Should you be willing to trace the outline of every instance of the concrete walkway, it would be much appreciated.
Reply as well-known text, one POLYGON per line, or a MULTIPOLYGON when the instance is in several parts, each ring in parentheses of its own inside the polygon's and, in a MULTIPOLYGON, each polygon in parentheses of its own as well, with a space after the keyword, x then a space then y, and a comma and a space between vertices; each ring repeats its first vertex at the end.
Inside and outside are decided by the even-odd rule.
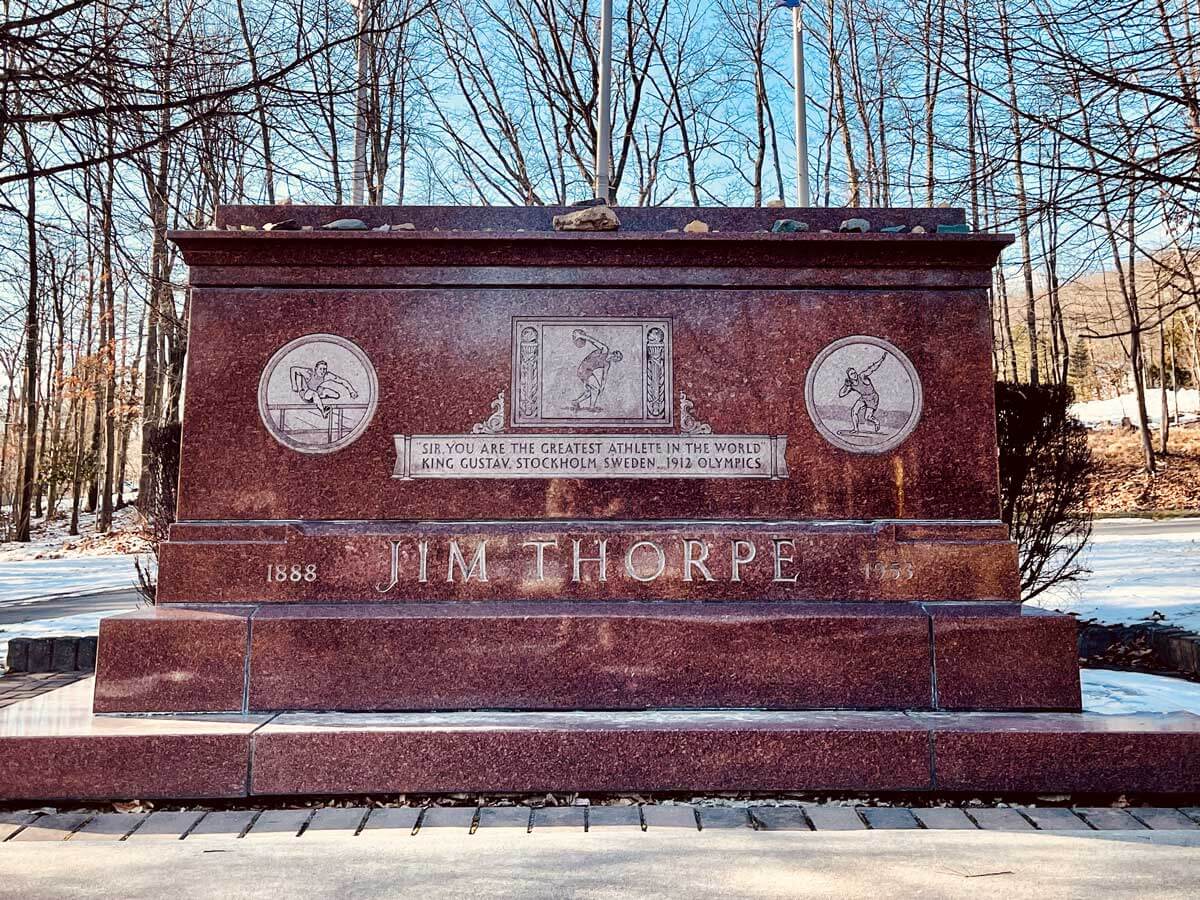
POLYGON ((63 897, 182 898, 401 897, 443 898, 546 897, 889 897, 1193 897, 1200 870, 1200 831, 1090 831, 1073 833, 929 830, 821 832, 612 828, 582 832, 555 829, 481 828, 473 834, 462 828, 422 828, 417 834, 382 831, 297 838, 280 834, 235 839, 194 835, 186 840, 7 842, 0 847, 3 894, 30 899, 63 897))

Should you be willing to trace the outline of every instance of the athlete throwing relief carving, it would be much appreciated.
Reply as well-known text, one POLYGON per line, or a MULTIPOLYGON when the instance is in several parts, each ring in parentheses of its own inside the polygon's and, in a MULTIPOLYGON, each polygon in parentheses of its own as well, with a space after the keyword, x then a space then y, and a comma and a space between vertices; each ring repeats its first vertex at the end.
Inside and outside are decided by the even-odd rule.
POLYGON ((839 433, 848 434, 863 434, 862 426, 869 422, 877 435, 881 429, 876 415, 880 400, 879 395, 870 377, 882 364, 888 355, 885 351, 876 362, 860 372, 852 367, 848 368, 845 380, 839 391, 838 398, 843 398, 854 392, 857 396, 850 410, 851 430, 839 433))
POLYGON ((358 393, 348 381, 329 371, 327 360, 318 360, 312 368, 293 366, 290 370, 291 389, 306 402, 314 404, 320 411, 324 419, 328 417, 332 406, 329 401, 341 400, 342 394, 338 387, 344 388, 348 392, 351 399, 358 399, 358 393))
POLYGON ((582 393, 571 401, 571 410, 577 412, 583 409, 596 411, 605 386, 610 366, 623 360, 623 355, 619 350, 613 351, 608 345, 587 333, 582 329, 577 328, 572 331, 572 339, 575 345, 581 348, 591 345, 592 349, 580 363, 577 369, 577 375, 583 387, 582 393))

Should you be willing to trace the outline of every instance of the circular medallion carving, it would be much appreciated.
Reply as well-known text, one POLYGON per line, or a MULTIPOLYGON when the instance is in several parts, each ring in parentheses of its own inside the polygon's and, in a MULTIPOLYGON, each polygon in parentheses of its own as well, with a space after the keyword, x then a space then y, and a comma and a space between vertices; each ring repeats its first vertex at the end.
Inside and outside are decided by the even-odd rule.
POLYGON ((806 378, 805 399, 809 415, 821 435, 836 447, 854 453, 883 453, 896 447, 912 433, 920 418, 923 400, 922 386, 917 371, 904 353, 886 340, 870 336, 855 335, 834 341, 820 352, 810 367, 806 378))
POLYGON ((375 370, 365 353, 355 344, 343 338, 328 334, 311 334, 293 340, 276 351, 264 369, 260 379, 258 394, 260 415, 268 431, 280 444, 302 453, 321 454, 333 452, 349 445, 359 437, 369 424, 377 405, 378 385, 375 370))

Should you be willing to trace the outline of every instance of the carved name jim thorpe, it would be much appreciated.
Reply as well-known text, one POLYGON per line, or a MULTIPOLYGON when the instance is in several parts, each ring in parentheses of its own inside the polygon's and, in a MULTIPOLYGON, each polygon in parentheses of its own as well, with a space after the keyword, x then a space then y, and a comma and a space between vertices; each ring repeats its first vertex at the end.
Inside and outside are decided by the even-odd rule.
MULTIPOLYGON (((765 540, 734 538, 720 542, 691 538, 670 541, 646 539, 628 540, 609 538, 530 539, 520 543, 520 552, 502 559, 503 570, 498 575, 494 557, 488 557, 488 539, 472 541, 389 540, 388 580, 375 586, 377 592, 386 593, 403 584, 448 583, 505 579, 517 582, 606 582, 626 578, 643 583, 653 582, 670 572, 686 582, 741 582, 749 579, 796 585, 804 571, 795 539, 778 537, 765 540)), ((911 580, 916 573, 912 562, 879 559, 863 563, 861 577, 867 580, 911 580)), ((311 572, 314 580, 320 576, 315 569, 311 572)))

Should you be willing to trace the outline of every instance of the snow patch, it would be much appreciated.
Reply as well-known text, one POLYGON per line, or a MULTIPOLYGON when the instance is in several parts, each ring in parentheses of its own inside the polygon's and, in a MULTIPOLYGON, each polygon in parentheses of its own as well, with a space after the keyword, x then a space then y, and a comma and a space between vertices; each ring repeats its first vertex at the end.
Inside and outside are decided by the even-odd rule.
MULTIPOLYGON (((1114 398, 1074 403, 1070 408, 1070 413, 1086 425, 1118 424, 1126 417, 1136 424, 1138 420, 1135 393, 1131 391, 1114 398)), ((1170 416, 1187 418, 1196 416, 1200 411, 1200 392, 1196 389, 1186 389, 1175 392, 1168 390, 1168 410, 1170 416)), ((1161 417, 1161 395, 1159 389, 1147 389, 1146 398, 1148 418, 1151 422, 1158 422, 1161 417)))
MULTIPOLYGON (((20 601, 57 596, 73 596, 117 590, 136 589, 138 581, 135 567, 136 555, 30 560, 13 562, 0 560, 0 604, 7 605, 20 601)), ((153 561, 149 558, 145 558, 142 565, 153 561)))
POLYGON ((1142 673, 1093 669, 1083 669, 1081 673, 1083 696, 1083 707, 1086 712, 1110 714, 1188 712, 1200 715, 1200 684, 1170 677, 1142 673))
POLYGON ((1032 600, 1030 605, 1077 614, 1082 619, 1096 619, 1108 624, 1133 623, 1146 620, 1155 612, 1162 613, 1170 624, 1200 633, 1200 519, 1173 521, 1168 529, 1164 524, 1148 520, 1123 519, 1098 522, 1090 545, 1084 552, 1084 564, 1092 572, 1079 581, 1055 586, 1032 600))
POLYGON ((3 664, 7 659, 8 642, 14 638, 25 637, 93 636, 98 634, 100 619, 110 616, 132 611, 129 607, 95 611, 62 617, 37 620, 8 625, 0 626, 0 673, 3 664))

